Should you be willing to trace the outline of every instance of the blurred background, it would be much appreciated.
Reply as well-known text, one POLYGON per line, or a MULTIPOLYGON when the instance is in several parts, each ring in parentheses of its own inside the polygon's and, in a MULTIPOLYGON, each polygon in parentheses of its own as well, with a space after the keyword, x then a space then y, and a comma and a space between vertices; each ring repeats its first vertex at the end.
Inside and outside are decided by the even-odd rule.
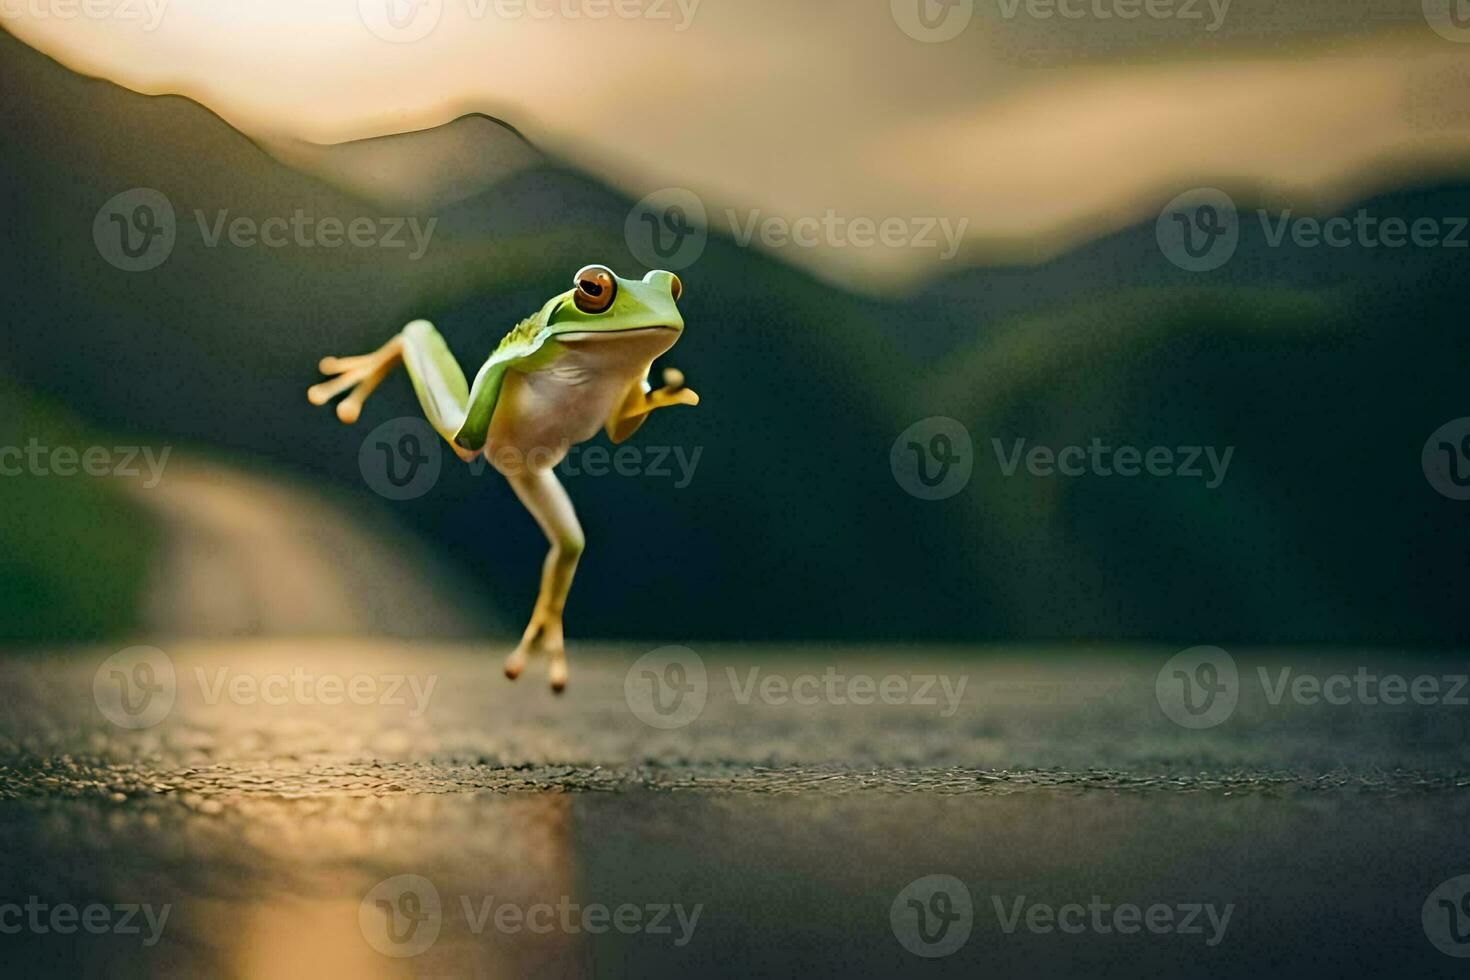
POLYGON ((0 305, 0 464, 0 638, 16 643, 139 635, 476 634, 515 630, 532 605, 543 540, 499 477, 444 455, 413 488, 393 486, 377 452, 419 408, 402 373, 387 382, 351 429, 304 399, 320 356, 370 351, 411 318, 432 319, 471 373, 506 331, 593 261, 634 277, 659 264, 681 274, 687 332, 665 361, 682 369, 704 403, 653 417, 625 469, 591 461, 564 476, 590 539, 567 615, 568 636, 619 639, 1139 639, 1166 642, 1358 642, 1432 647, 1464 640, 1467 507, 1444 469, 1470 468, 1465 302, 1470 233, 1470 30, 1453 2, 1182 2, 1136 16, 1084 4, 674 2, 538 16, 536 5, 159 1, 67 16, 43 3, 5 9, 0 47, 0 305), (1205 475, 1119 477, 1093 465, 1076 477, 1009 462, 1016 449, 1094 443, 1197 454, 1205 475), (947 467, 964 470, 937 498, 900 459, 947 467), (1334 243, 1310 228, 1344 216, 1334 243), (1206 448, 1229 465, 1212 478, 1206 448))

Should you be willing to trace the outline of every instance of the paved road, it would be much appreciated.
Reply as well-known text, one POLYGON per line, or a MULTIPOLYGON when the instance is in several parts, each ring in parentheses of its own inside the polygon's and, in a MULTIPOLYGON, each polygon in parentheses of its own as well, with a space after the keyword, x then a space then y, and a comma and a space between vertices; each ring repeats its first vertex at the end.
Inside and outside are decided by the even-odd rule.
POLYGON ((442 976, 925 975, 1452 975, 1465 966, 1433 943, 1458 952, 1459 891, 1431 892, 1470 867, 1470 770, 1464 658, 1406 658, 1373 653, 1236 652, 1232 675, 1169 659, 1174 650, 937 650, 708 648, 643 657, 647 648, 577 647, 571 692, 555 700, 535 670, 515 686, 498 677, 500 650, 379 641, 162 643, 163 653, 108 660, 114 649, 27 652, 0 660, 0 928, 31 915, 19 933, 0 935, 0 964, 34 975, 442 976), (136 906, 140 931, 58 934, 49 915, 65 905, 136 906), (1197 696, 1182 728, 1173 685, 1180 669, 1203 684, 1236 683, 1211 703, 1197 696), (1392 704, 1397 677, 1426 704, 1392 704), (1312 703, 1320 681, 1342 704, 1312 703))

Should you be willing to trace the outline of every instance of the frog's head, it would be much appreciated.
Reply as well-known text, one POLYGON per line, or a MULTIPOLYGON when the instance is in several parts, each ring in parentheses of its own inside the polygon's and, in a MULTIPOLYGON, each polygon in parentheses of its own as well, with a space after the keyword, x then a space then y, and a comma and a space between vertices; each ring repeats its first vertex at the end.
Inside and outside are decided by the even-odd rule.
POLYGON ((675 337, 685 325, 676 304, 682 293, 682 284, 677 276, 670 272, 659 270, 649 272, 641 281, 621 278, 602 265, 588 265, 576 273, 573 289, 552 299, 547 305, 549 311, 546 322, 552 336, 562 340, 592 339, 593 334, 600 338, 622 333, 673 330, 675 337))

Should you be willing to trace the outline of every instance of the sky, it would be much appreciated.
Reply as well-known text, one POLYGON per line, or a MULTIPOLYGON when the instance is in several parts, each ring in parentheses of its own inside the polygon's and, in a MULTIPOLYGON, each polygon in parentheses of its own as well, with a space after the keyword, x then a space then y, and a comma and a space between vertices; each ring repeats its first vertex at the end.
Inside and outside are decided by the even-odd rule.
POLYGON ((188 94, 251 136, 328 143, 437 125, 472 110, 509 120, 547 151, 569 159, 636 197, 670 186, 693 190, 717 229, 754 232, 756 246, 778 241, 781 221, 825 229, 780 252, 825 276, 898 286, 1018 244, 1033 258, 1129 223, 1152 220, 1178 192, 1215 181, 1258 182, 1308 207, 1326 207, 1405 179, 1470 173, 1470 0, 0 0, 0 25, 65 64, 143 92, 188 94), (842 232, 856 219, 950 230, 921 246, 913 233, 865 244, 842 232))

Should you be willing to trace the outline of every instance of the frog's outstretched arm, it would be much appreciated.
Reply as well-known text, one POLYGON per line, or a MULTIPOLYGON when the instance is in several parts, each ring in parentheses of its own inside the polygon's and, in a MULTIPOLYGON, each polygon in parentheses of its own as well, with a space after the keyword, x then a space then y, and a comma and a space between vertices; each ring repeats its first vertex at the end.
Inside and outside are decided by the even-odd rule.
POLYGON ((605 424, 605 431, 612 443, 621 443, 633 435, 650 413, 658 409, 675 405, 698 406, 700 399, 696 392, 686 387, 682 372, 672 368, 666 368, 663 372, 664 386, 656 391, 652 390, 646 379, 631 387, 605 424))

